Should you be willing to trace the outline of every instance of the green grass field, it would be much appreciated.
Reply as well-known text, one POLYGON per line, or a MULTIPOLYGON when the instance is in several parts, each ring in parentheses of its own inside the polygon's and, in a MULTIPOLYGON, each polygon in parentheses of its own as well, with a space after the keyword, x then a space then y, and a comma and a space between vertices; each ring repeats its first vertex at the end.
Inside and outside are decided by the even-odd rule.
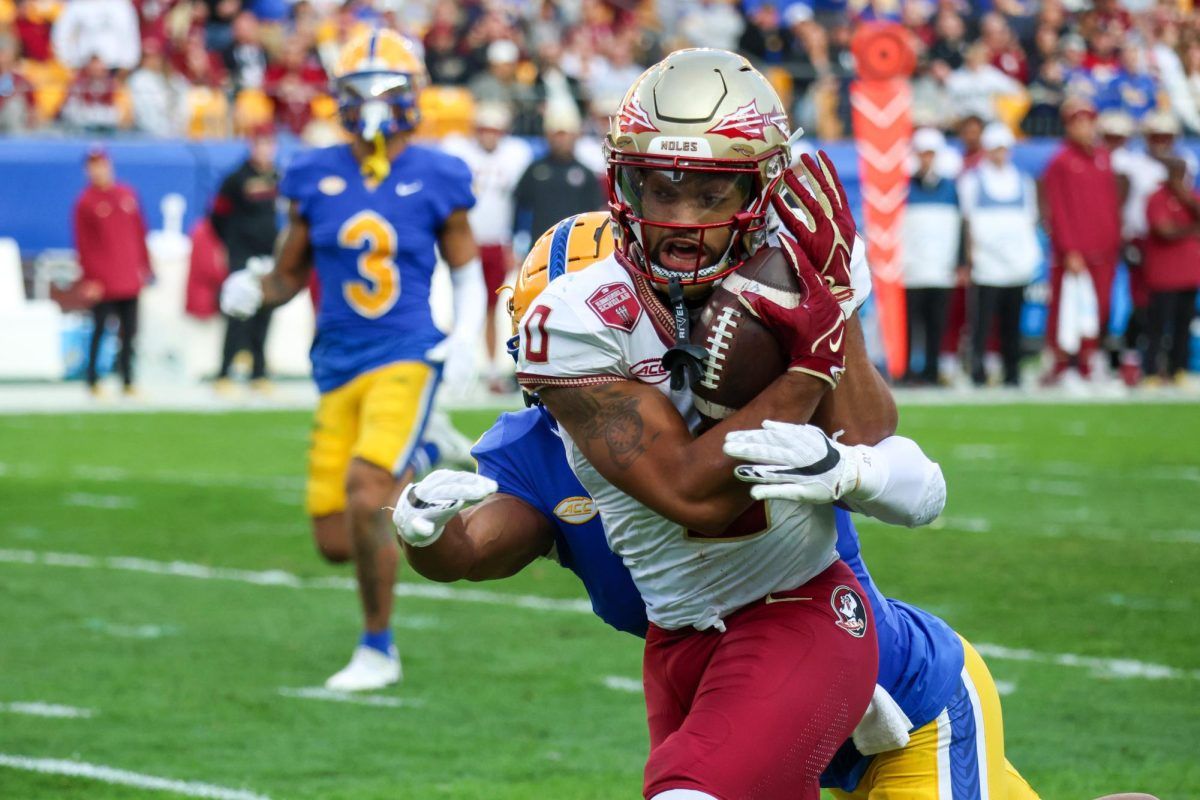
MULTIPOLYGON (((315 556, 301 508, 308 415, 274 412, 201 415, 0 416, 0 798, 139 798, 162 793, 100 780, 30 772, 31 759, 72 760, 161 778, 227 787, 226 797, 317 798, 632 798, 638 796, 646 742, 641 696, 626 685, 640 676, 640 645, 580 611, 581 590, 566 570, 541 562, 510 581, 438 592, 406 570, 395 620, 407 681, 369 706, 295 695, 342 665, 355 642, 359 622, 348 569, 327 566, 315 556), (91 716, 31 716, 25 702, 84 708, 91 716)), ((906 407, 900 427, 943 464, 952 499, 934 528, 910 532, 862 522, 865 553, 885 592, 935 611, 982 648, 1004 693, 1008 756, 1047 800, 1067 800, 1123 790, 1153 791, 1165 800, 1200 798, 1200 452, 1200 408, 1183 405, 906 407)), ((475 412, 455 417, 465 432, 480 433, 491 416, 475 412)))

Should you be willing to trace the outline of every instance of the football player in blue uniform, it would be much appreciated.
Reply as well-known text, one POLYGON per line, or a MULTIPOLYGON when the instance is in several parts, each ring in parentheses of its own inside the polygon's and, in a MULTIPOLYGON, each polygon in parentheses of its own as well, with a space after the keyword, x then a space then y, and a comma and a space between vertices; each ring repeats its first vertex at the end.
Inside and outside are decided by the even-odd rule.
MULTIPOLYGON (((436 581, 485 580, 510 576, 540 556, 550 556, 581 578, 597 615, 616 629, 644 637, 647 625, 645 609, 625 565, 609 549, 593 502, 571 471, 552 418, 541 406, 502 416, 474 447, 479 474, 441 470, 405 491, 394 518, 407 558, 418 572, 436 581)), ((837 551, 862 584, 873 609, 879 643, 879 688, 866 717, 823 774, 822 784, 844 800, 942 800, 995 797, 1036 800, 1036 794, 1005 759, 999 698, 989 672, 978 654, 942 620, 916 607, 886 597, 877 589, 860 553, 858 537, 847 510, 837 510, 837 551)), ((894 524, 920 525, 932 521, 945 501, 941 471, 910 441, 897 436, 888 448, 849 448, 830 441, 813 425, 789 425, 744 432, 734 446, 758 458, 744 469, 755 494, 803 502, 840 502, 894 524), (913 484, 879 477, 897 447, 908 449, 903 468, 919 475, 917 483, 942 484, 941 490, 912 491, 913 484), (821 474, 798 477, 794 467, 808 466, 826 454, 826 443, 840 454, 838 465, 821 474), (877 463, 865 466, 863 453, 877 463)), ((540 289, 557 275, 583 268, 606 256, 612 245, 606 213, 575 217, 548 231, 531 252, 518 279, 513 306, 517 319, 540 289)))
POLYGON ((352 40, 343 48, 333 80, 342 123, 352 135, 350 143, 298 154, 286 170, 279 192, 290 201, 288 224, 280 239, 274 269, 261 279, 244 271, 232 274, 222 289, 222 309, 235 317, 285 303, 306 287, 314 268, 321 288, 311 360, 320 398, 311 440, 306 502, 319 552, 331 562, 355 561, 365 629, 348 665, 325 682, 328 688, 348 691, 377 689, 400 680, 402 669, 389 627, 398 550, 383 509, 396 501, 408 465, 421 442, 446 353, 475 354, 486 300, 482 271, 466 213, 474 205, 469 169, 459 158, 409 142, 417 119, 417 93, 424 80, 423 62, 408 40, 391 30, 375 30, 352 40), (433 324, 429 289, 436 262, 436 247, 449 266, 454 290, 455 327, 449 338, 433 324))

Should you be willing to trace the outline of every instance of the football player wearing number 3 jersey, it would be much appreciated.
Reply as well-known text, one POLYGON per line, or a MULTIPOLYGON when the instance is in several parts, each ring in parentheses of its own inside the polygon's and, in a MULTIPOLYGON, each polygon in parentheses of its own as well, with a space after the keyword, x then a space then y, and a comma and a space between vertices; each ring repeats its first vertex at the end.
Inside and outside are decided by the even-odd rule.
POLYGON ((393 31, 380 29, 350 41, 343 49, 333 81, 342 123, 353 136, 350 143, 302 153, 293 158, 279 188, 290 203, 288 224, 280 239, 274 269, 262 278, 243 271, 229 277, 222 289, 221 308, 235 317, 287 302, 305 287, 314 268, 322 288, 311 360, 320 396, 311 440, 306 502, 319 552, 332 562, 355 560, 365 631, 348 665, 326 681, 327 688, 352 691, 377 689, 400 680, 400 661, 389 630, 398 551, 384 507, 395 503, 408 465, 422 438, 447 353, 447 373, 459 365, 469 370, 478 345, 486 302, 482 270, 466 213, 474 204, 469 169, 460 159, 409 142, 417 117, 417 93, 425 78, 422 60, 407 40, 393 31), (449 265, 454 291, 454 331, 447 337, 434 325, 429 302, 430 284, 436 261, 435 246, 449 265))

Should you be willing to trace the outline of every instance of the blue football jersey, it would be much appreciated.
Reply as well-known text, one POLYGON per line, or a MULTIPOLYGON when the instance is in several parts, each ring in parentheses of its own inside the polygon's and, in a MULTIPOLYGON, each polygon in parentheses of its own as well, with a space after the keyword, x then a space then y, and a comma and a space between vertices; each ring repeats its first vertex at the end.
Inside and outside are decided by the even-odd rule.
POLYGON ((595 614, 614 628, 642 637, 646 635, 648 624, 644 603, 621 559, 609 549, 599 515, 591 498, 570 469, 563 447, 549 415, 539 407, 502 415, 472 448, 472 456, 477 460, 479 473, 496 481, 501 492, 521 499, 542 513, 555 527, 555 547, 559 563, 573 572, 581 579, 588 594, 595 614))
POLYGON ((303 152, 294 157, 280 184, 280 194, 294 202, 308 224, 314 264, 321 288, 316 334, 311 353, 314 379, 321 393, 333 390, 363 373, 396 361, 426 360, 426 352, 445 337, 434 324, 430 304, 430 283, 436 264, 435 247, 441 229, 452 212, 474 206, 469 168, 460 159, 430 148, 410 144, 392 163, 390 175, 375 188, 368 188, 348 144, 303 152))
POLYGON ((878 681, 901 707, 916 728, 933 720, 954 696, 964 664, 962 642, 949 625, 939 618, 919 608, 884 596, 874 582, 862 557, 858 534, 849 513, 838 508, 837 521, 837 551, 842 560, 852 569, 862 586, 874 611, 880 656, 878 681))

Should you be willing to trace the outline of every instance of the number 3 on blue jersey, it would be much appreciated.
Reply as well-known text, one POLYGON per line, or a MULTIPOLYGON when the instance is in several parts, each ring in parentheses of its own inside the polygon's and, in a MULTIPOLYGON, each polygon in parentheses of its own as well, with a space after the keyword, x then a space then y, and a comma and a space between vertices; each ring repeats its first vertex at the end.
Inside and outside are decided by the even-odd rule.
POLYGON ((361 250, 357 263, 359 275, 364 279, 344 281, 342 288, 344 299, 354 311, 366 318, 376 319, 387 313, 399 299, 401 288, 400 272, 393 259, 397 246, 397 233, 391 224, 376 212, 367 210, 353 215, 341 227, 338 233, 339 245, 349 250, 361 250))

